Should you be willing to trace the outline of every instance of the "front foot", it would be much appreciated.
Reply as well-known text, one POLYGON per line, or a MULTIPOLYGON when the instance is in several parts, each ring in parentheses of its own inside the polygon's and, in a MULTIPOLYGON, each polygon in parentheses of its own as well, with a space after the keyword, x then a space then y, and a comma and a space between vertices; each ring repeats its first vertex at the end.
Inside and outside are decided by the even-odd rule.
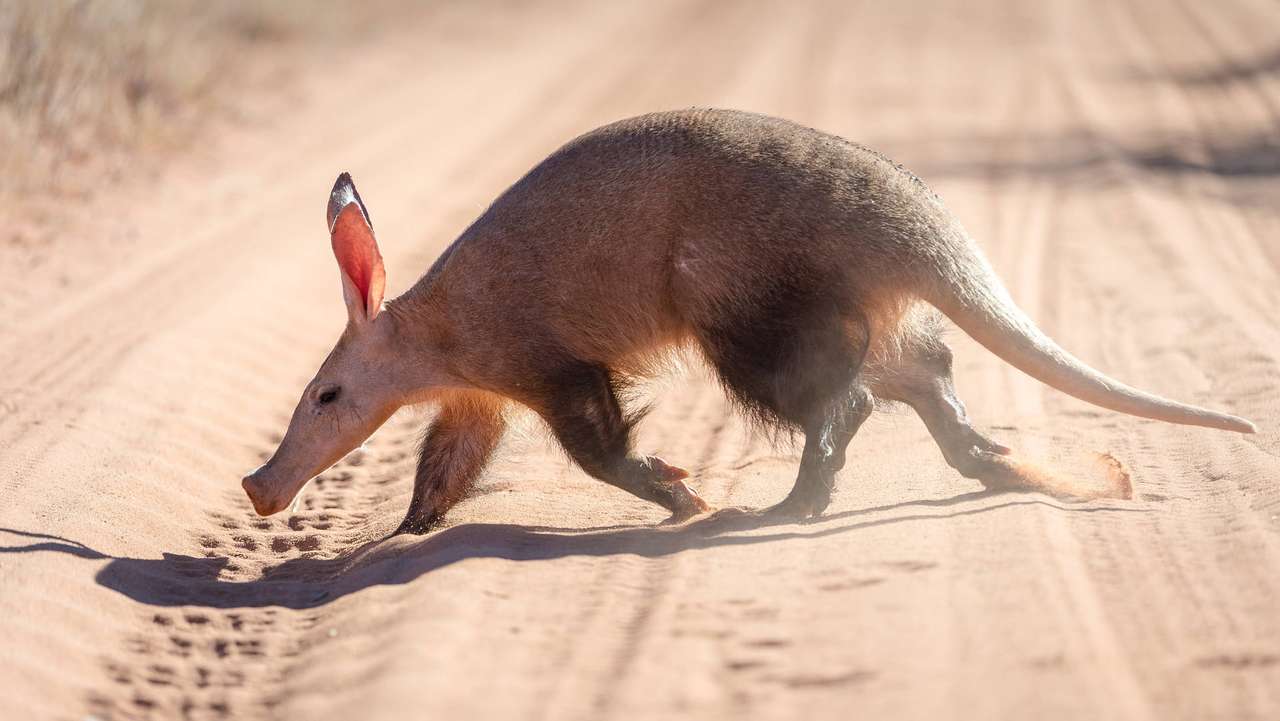
POLYGON ((681 480, 674 480, 667 484, 670 490, 673 503, 672 514, 662 525, 669 525, 682 523, 696 516, 709 513, 715 509, 698 495, 681 480))
POLYGON ((441 520, 440 516, 433 514, 416 514, 411 512, 402 522, 396 530, 392 533, 392 537, 400 535, 424 535, 435 528, 441 520))

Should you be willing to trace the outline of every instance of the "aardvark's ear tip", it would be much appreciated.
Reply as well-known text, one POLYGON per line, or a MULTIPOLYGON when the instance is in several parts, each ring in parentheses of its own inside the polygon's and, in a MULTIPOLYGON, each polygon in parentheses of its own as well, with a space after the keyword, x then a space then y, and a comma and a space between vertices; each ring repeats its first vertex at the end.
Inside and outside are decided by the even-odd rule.
POLYGON ((349 173, 344 171, 338 177, 332 189, 327 210, 327 224, 331 233, 334 229, 336 220, 344 208, 353 203, 359 208, 366 224, 372 229, 371 219, 353 182, 349 173))
POLYGON ((340 197, 351 198, 354 194, 354 185, 350 173, 343 171, 337 178, 331 190, 331 197, 336 198, 340 197))

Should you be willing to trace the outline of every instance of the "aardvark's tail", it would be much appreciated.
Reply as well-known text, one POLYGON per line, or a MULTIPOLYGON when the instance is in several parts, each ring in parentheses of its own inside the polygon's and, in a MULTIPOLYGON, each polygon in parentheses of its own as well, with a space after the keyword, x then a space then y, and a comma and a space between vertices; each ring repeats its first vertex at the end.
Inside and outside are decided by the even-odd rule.
POLYGON ((1038 328, 1015 304, 987 261, 972 242, 966 238, 956 239, 951 250, 955 265, 939 275, 941 282, 924 291, 925 299, 938 308, 970 336, 996 355, 1020 370, 1048 385, 1091 404, 1126 414, 1180 424, 1201 426, 1245 433, 1256 433, 1256 426, 1246 419, 1169 400, 1134 388, 1103 375, 1068 353, 1038 328))

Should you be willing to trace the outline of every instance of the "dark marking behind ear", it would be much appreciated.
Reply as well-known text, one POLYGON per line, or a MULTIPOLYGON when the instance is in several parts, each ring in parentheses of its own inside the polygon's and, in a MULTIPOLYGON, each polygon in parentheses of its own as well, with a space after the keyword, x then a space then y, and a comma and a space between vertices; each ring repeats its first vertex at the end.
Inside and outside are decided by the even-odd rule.
POLYGON ((348 205, 355 203, 359 209, 366 224, 372 231, 372 223, 369 213, 360 196, 348 172, 343 172, 338 177, 332 189, 327 211, 327 227, 332 234, 337 219, 342 210, 348 205))

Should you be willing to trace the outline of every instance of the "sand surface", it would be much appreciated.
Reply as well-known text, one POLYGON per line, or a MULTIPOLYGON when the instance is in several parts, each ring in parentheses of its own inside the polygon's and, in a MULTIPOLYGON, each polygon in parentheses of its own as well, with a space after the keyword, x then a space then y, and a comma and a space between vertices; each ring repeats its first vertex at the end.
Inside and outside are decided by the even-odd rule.
MULTIPOLYGON (((492 18, 445 8, 375 47, 323 59, 300 77, 279 117, 226 130, 154 182, 123 183, 88 201, 84 222, 37 267, 0 268, 0 719, 349 718, 374 719, 901 718, 1280 719, 1280 107, 1279 10, 1269 2, 965 2, 912 10, 890 3, 777 4, 586 3, 541 10, 495 4, 492 18), (257 519, 238 480, 273 449, 299 394, 346 318, 321 217, 336 172, 352 171, 376 221, 392 294, 404 289, 491 198, 562 141, 604 122, 645 111, 692 105, 732 106, 785 116, 876 146, 923 175, 981 242, 1017 300, 1065 347, 1114 376, 1153 391, 1250 417, 1263 429, 1254 437, 1140 421, 1095 409, 1033 382, 956 332, 958 387, 979 427, 1084 485, 1098 482, 1090 454, 1111 453, 1132 475, 1134 499, 1070 503, 1039 493, 990 495, 946 466, 918 419, 903 413, 874 417, 854 442, 835 503, 819 522, 742 530, 660 526, 664 512, 585 477, 534 431, 514 434, 478 489, 434 535, 385 539, 406 508, 421 412, 396 415, 367 445, 309 486, 296 512, 257 519)), ((697 375, 660 384, 639 445, 695 472, 692 483, 716 506, 765 506, 791 488, 798 454, 749 435, 713 384, 697 375)))

